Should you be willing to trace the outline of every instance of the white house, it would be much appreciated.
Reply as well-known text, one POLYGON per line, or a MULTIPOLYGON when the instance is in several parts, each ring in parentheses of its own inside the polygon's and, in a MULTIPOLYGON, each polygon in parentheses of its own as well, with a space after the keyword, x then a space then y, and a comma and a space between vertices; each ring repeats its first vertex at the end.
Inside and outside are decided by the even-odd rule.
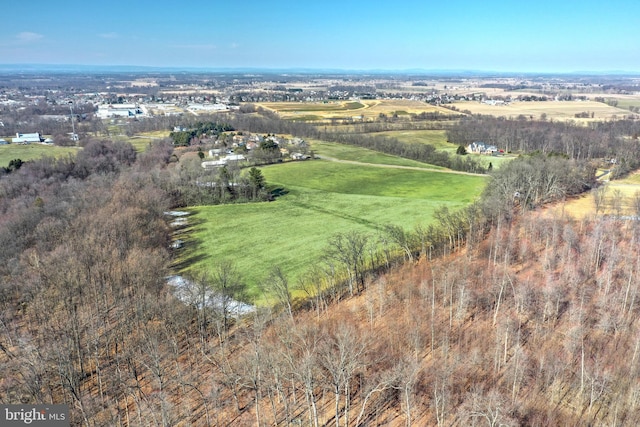
POLYGON ((472 143, 467 147, 467 151, 471 153, 484 154, 491 154, 500 150, 494 145, 489 145, 483 142, 477 141, 472 143))

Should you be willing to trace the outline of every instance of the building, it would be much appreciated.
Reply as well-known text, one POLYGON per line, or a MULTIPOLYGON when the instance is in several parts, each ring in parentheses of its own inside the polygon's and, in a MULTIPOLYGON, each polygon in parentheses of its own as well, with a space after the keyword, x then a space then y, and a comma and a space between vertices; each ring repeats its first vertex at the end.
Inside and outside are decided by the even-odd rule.
POLYGON ((132 118, 143 117, 147 116, 146 108, 143 106, 139 106, 136 104, 110 104, 108 105, 99 105, 97 114, 95 115, 101 119, 113 118, 115 117, 128 118, 132 118))
POLYGON ((492 154, 499 151, 495 145, 490 145, 479 141, 475 141, 477 142, 473 142, 467 147, 467 151, 471 153, 482 154, 492 154))
POLYGON ((202 167, 206 169, 207 168, 212 168, 225 166, 231 162, 238 162, 246 160, 245 156, 241 154, 232 154, 214 161, 206 161, 201 163, 202 167))
POLYGON ((14 143, 21 143, 25 144, 34 143, 40 143, 44 140, 42 139, 39 133, 26 133, 24 134, 20 133, 16 133, 16 137, 12 139, 13 144, 14 143))

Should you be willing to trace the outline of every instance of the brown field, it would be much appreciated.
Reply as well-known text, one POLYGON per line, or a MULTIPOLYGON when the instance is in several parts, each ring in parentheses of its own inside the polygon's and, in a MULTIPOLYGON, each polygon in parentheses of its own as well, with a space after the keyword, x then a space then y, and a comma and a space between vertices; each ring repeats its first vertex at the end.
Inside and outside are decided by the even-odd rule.
MULTIPOLYGON (((640 194, 640 172, 637 172, 624 179, 604 183, 605 189, 603 206, 599 214, 614 215, 638 215, 635 205, 636 194, 640 194)), ((553 205, 547 210, 551 213, 555 214, 563 212, 575 218, 582 218, 591 217, 596 214, 596 207, 593 193, 587 193, 577 198, 571 199, 564 202, 553 205)))
POLYGON ((367 100, 365 101, 334 101, 323 103, 298 103, 294 102, 268 103, 259 103, 260 107, 277 112, 285 119, 294 119, 298 118, 308 120, 313 119, 317 120, 332 119, 377 119, 381 113, 391 117, 394 113, 400 116, 425 112, 439 112, 445 114, 451 114, 450 110, 417 101, 407 100, 367 100))
POLYGON ((475 114, 481 114, 514 118, 522 115, 539 119, 543 113, 546 114, 547 119, 584 121, 599 120, 618 118, 631 114, 628 110, 612 107, 603 103, 592 101, 550 101, 528 102, 513 102, 507 105, 489 105, 481 103, 468 101, 450 104, 460 110, 468 110, 475 114), (575 115, 582 112, 594 113, 593 118, 585 119, 576 119, 575 115))

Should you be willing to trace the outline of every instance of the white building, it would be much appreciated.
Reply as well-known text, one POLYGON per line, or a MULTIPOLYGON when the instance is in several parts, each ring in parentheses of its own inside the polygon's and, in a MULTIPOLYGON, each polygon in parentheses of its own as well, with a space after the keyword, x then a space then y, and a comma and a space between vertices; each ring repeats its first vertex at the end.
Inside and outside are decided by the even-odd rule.
POLYGON ((43 141, 39 133, 26 133, 24 134, 20 133, 16 133, 16 137, 12 139, 13 144, 14 143, 26 143, 24 144, 33 143, 39 143, 43 141))
POLYGON ((245 156, 241 154, 232 154, 214 161, 206 161, 201 163, 203 168, 220 167, 226 165, 230 162, 237 162, 241 161, 246 160, 245 156))
POLYGON ((138 117, 142 117, 148 115, 144 106, 139 106, 135 104, 109 104, 107 105, 100 105, 96 114, 100 119, 105 119, 115 117, 133 118, 138 117))

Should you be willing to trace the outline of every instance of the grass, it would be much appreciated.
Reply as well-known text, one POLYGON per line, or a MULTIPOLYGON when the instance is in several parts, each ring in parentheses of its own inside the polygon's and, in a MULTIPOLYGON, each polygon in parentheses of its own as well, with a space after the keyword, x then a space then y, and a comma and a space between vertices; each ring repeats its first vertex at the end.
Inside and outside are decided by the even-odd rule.
MULTIPOLYGON (((311 141, 313 150, 318 154, 343 160, 356 161, 365 163, 420 167, 428 169, 445 169, 441 167, 384 154, 362 148, 333 143, 318 141, 311 141)), ((375 133, 375 135, 379 135, 397 139, 402 142, 411 143, 420 143, 432 145, 438 150, 447 152, 455 155, 458 145, 447 142, 445 130, 414 130, 406 131, 402 131, 388 131, 375 133)), ((484 167, 488 167, 490 162, 495 169, 499 169, 503 163, 513 160, 514 156, 490 156, 470 154, 480 161, 484 167)))
POLYGON ((154 138, 141 137, 137 136, 135 137, 127 138, 126 141, 130 143, 135 149, 138 153, 143 152, 147 149, 154 140, 154 138))
POLYGON ((375 135, 379 135, 397 139, 402 142, 409 143, 418 143, 431 145, 441 151, 445 151, 451 153, 455 153, 458 146, 447 141, 446 130, 401 130, 397 131, 376 132, 375 135))
POLYGON ((512 160, 518 156, 513 155, 495 156, 485 155, 471 154, 467 154, 479 160, 481 164, 485 167, 489 167, 489 163, 495 169, 499 169, 502 165, 512 160))
POLYGON ((386 154, 364 148, 336 143, 314 140, 310 140, 311 148, 316 154, 341 160, 352 161, 374 164, 403 166, 416 167, 428 169, 444 169, 443 167, 437 166, 386 154))
POLYGON ((340 232, 355 230, 367 233, 373 238, 387 224, 397 224, 409 230, 418 224, 429 224, 435 210, 444 205, 454 209, 467 205, 479 196, 486 182, 485 178, 436 172, 361 166, 321 161, 310 161, 283 164, 261 168, 268 184, 288 189, 288 194, 268 203, 192 207, 194 227, 186 243, 192 247, 190 255, 194 261, 187 269, 202 270, 211 269, 220 258, 230 258, 235 261, 250 289, 250 298, 261 300, 257 284, 265 278, 273 266, 279 265, 293 284, 313 265, 318 263, 330 237, 340 232))
POLYGON ((24 161, 33 160, 48 156, 57 158, 71 155, 75 156, 79 148, 75 147, 63 147, 40 144, 30 144, 24 145, 14 144, 0 145, 0 166, 7 166, 10 161, 14 159, 20 159, 24 161))
POLYGON ((613 99, 617 101, 618 103, 616 108, 620 108, 628 110, 631 108, 629 107, 635 107, 640 108, 640 97, 635 96, 637 97, 628 96, 630 97, 620 98, 618 97, 608 98, 605 99, 613 99))

